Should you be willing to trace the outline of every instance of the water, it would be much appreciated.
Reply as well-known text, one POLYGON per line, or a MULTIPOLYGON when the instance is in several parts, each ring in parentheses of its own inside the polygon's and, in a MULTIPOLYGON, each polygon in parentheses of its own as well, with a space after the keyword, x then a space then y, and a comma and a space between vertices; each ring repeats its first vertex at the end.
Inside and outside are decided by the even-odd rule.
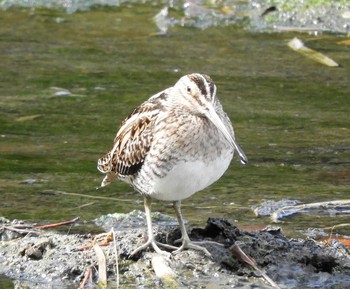
POLYGON ((181 26, 194 27, 202 29, 206 29, 210 27, 225 26, 234 24, 243 26, 256 31, 292 31, 308 31, 316 33, 323 32, 350 33, 350 3, 346 0, 337 1, 325 0, 306 0, 302 1, 274 0, 261 1, 257 0, 178 0, 154 0, 150 1, 140 0, 44 0, 4 0, 0 2, 0 9, 6 10, 15 7, 60 9, 70 14, 75 12, 88 11, 96 7, 117 7, 126 3, 128 4, 145 3, 155 6, 159 5, 162 7, 155 13, 153 18, 161 33, 166 33, 169 28, 175 26, 181 26))
MULTIPOLYGON (((136 106, 153 94, 173 84, 184 74, 198 72, 209 74, 217 84, 219 97, 234 124, 237 138, 248 157, 250 163, 243 167, 236 158, 225 175, 215 184, 183 202, 183 213, 191 224, 203 225, 209 216, 223 217, 238 225, 269 224, 269 218, 255 218, 250 207, 266 200, 294 199, 307 202, 349 199, 350 195, 350 128, 349 47, 338 43, 345 39, 334 35, 313 36, 292 33, 270 34, 249 32, 232 26, 211 28, 204 30, 179 26, 171 27, 166 36, 156 36, 157 28, 151 19, 160 10, 161 6, 130 4, 112 8, 95 8, 88 12, 70 14, 57 10, 35 9, 11 9, 1 13, 0 40, 0 195, 0 216, 44 223, 68 219, 79 215, 87 223, 103 214, 143 209, 141 197, 126 184, 115 183, 101 190, 95 190, 103 177, 96 169, 96 160, 110 149, 119 124, 136 106), (341 64, 341 68, 329 68, 304 58, 288 48, 286 43, 296 35, 309 46, 328 55, 341 64), (89 198, 83 196, 99 196, 115 198, 110 200, 89 198)), ((289 236, 296 236, 309 227, 321 228, 348 222, 348 216, 326 217, 298 215, 288 218, 281 226, 289 236)), ((173 214, 170 203, 154 202, 153 210, 173 214)), ((349 229, 342 232, 350 236, 349 229)))

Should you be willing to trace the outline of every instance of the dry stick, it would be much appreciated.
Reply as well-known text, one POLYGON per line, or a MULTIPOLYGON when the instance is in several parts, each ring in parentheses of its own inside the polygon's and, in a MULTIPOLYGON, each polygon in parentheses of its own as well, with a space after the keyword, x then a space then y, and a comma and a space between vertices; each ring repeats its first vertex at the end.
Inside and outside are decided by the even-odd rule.
POLYGON ((107 280, 106 263, 106 259, 104 254, 100 246, 96 243, 93 247, 97 256, 98 262, 98 283, 102 288, 106 288, 107 284, 107 280))
MULTIPOLYGON (((350 226, 350 223, 345 223, 343 224, 338 224, 331 227, 327 227, 323 229, 327 230, 331 230, 329 237, 326 241, 325 239, 325 244, 328 245, 331 240, 333 235, 333 231, 337 228, 348 227, 350 226)), ((350 246, 350 240, 349 239, 339 238, 335 238, 337 239, 343 244, 346 246, 350 246), (348 240, 349 242, 347 242, 348 240)))
POLYGON ((60 226, 73 224, 80 220, 80 217, 75 217, 77 218, 73 218, 72 220, 60 222, 59 223, 47 224, 48 225, 35 226, 32 228, 39 229, 46 229, 55 228, 60 226))
POLYGON ((119 267, 118 252, 116 240, 115 235, 114 229, 112 226, 112 232, 114 244, 114 249, 115 257, 116 265, 115 263, 116 269, 116 274, 117 288, 119 288, 120 281, 119 272, 119 267))
POLYGON ((153 269, 157 277, 161 279, 163 281, 164 289, 176 289, 180 288, 180 287, 177 280, 175 279, 176 275, 172 269, 168 266, 168 263, 166 259, 162 256, 159 254, 155 254, 157 255, 154 255, 151 261, 153 269))
POLYGON ((94 202, 89 202, 91 203, 87 203, 79 206, 74 209, 79 209, 92 205, 96 203, 94 202))
POLYGON ((290 48, 306 57, 323 64, 332 67, 337 67, 340 65, 339 64, 335 62, 335 61, 323 54, 310 48, 306 47, 302 41, 296 37, 295 38, 291 40, 288 44, 290 48))
POLYGON ((267 282, 271 284, 270 285, 277 289, 281 289, 264 271, 257 267, 256 261, 250 257, 246 255, 238 245, 235 244, 230 247, 230 250, 233 256, 237 258, 240 261, 251 266, 254 270, 258 271, 267 282))
POLYGON ((92 273, 92 267, 89 267, 85 273, 84 277, 79 287, 79 289, 84 289, 87 282, 92 273))
POLYGON ((307 209, 324 208, 328 209, 331 208, 335 208, 345 206, 350 206, 350 200, 337 200, 333 201, 319 202, 293 206, 289 206, 283 207, 275 211, 271 216, 272 221, 274 222, 278 222, 278 219, 288 216, 307 209))
POLYGON ((76 249, 77 251, 91 249, 97 241, 97 244, 100 246, 109 246, 109 245, 112 240, 113 236, 108 232, 109 233, 102 233, 95 236, 93 241, 89 244, 82 245, 78 248, 76 249), (104 240, 100 241, 96 240, 98 239, 103 236, 106 238, 104 240))
POLYGON ((350 227, 350 223, 346 223, 342 224, 338 224, 330 227, 325 227, 324 230, 330 230, 332 231, 337 228, 350 227))
POLYGON ((0 229, 4 228, 4 229, 12 231, 19 233, 32 234, 37 234, 40 232, 36 231, 35 231, 27 229, 22 229, 10 226, 3 226, 1 227, 0 228, 0 229))
POLYGON ((65 195, 82 197, 86 198, 99 199, 115 201, 122 202, 135 202, 132 200, 115 198, 111 197, 98 196, 94 195, 90 195, 75 193, 70 193, 62 191, 50 190, 45 190, 44 193, 56 194, 60 194, 65 195))
POLYGON ((14 225, 6 226, 4 225, 0 227, 1 228, 7 227, 17 229, 33 229, 33 225, 21 224, 12 224, 14 225))
POLYGON ((8 226, 4 226, 0 227, 1 228, 5 228, 5 229, 20 233, 34 234, 38 234, 40 232, 38 231, 34 231, 29 229, 46 229, 55 228, 60 226, 73 224, 79 221, 80 217, 76 217, 71 220, 57 223, 44 225, 36 226, 20 225, 8 226))

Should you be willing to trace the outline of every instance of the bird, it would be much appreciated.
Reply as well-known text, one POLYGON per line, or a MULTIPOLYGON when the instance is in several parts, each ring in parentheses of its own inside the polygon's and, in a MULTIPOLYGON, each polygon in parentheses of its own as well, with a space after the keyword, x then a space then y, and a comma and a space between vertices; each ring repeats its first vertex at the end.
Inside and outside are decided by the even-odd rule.
POLYGON ((228 168, 235 152, 243 165, 249 161, 243 150, 237 143, 231 121, 225 112, 216 94, 217 88, 214 82, 210 76, 198 73, 193 73, 181 77, 174 85, 152 96, 137 107, 133 111, 121 124, 110 151, 98 160, 97 169, 105 175, 101 183, 101 188, 118 179, 129 184, 143 196, 148 236, 148 240, 130 254, 133 255, 151 246, 156 253, 169 256, 169 252, 164 250, 175 250, 171 253, 178 253, 185 249, 192 249, 201 251, 210 256, 208 251, 201 242, 191 241, 187 232, 181 210, 181 201, 204 189, 219 179, 228 168), (178 241, 183 243, 178 247, 157 242, 153 233, 151 214, 151 205, 153 199, 172 202, 180 229, 182 237, 178 241))

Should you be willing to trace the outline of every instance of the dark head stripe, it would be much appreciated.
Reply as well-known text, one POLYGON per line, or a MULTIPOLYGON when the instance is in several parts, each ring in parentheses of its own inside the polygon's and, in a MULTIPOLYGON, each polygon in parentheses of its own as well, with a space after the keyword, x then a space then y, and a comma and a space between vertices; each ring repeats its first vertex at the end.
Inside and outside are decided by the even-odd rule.
POLYGON ((202 95, 206 95, 208 94, 207 87, 204 80, 202 76, 197 74, 194 74, 190 76, 191 80, 196 83, 197 87, 198 87, 202 94, 202 95))
POLYGON ((215 92, 216 94, 216 88, 214 83, 212 79, 208 76, 207 75, 203 75, 206 80, 208 84, 210 89, 210 94, 212 98, 214 95, 215 92))
POLYGON ((216 90, 215 85, 213 81, 208 75, 202 74, 193 74, 191 75, 190 76, 191 80, 195 82, 200 91, 201 91, 202 95, 207 96, 207 98, 212 99, 212 98, 214 95, 216 90), (208 90, 209 88, 209 92, 208 90))

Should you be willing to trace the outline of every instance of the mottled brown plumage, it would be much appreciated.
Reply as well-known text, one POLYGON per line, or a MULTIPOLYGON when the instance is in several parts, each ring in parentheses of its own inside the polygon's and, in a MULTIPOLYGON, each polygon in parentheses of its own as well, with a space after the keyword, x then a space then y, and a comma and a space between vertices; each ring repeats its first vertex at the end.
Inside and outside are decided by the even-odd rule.
POLYGON ((153 132, 154 122, 160 108, 158 99, 151 101, 147 101, 138 107, 123 121, 114 141, 112 150, 103 157, 98 160, 98 169, 102 172, 107 174, 102 184, 103 187, 108 184, 117 177, 123 179, 128 176, 131 176, 137 173, 141 168, 145 158, 150 148, 151 143, 153 139, 153 132), (135 120, 129 123, 130 119, 134 119, 135 120))
POLYGON ((176 214, 181 228, 183 244, 177 251, 187 248, 199 249, 209 254, 206 249, 193 244, 189 239, 183 223, 180 207, 180 201, 203 189, 221 177, 231 161, 234 151, 237 151, 243 163, 248 162, 245 154, 235 141, 233 129, 230 121, 216 96, 216 86, 209 76, 198 74, 191 74, 183 77, 173 86, 153 96, 138 107, 123 121, 114 141, 112 149, 98 161, 98 169, 106 175, 100 186, 105 186, 117 178, 130 184, 144 196, 149 241, 134 252, 135 253, 151 244, 157 252, 162 253, 154 239, 150 215, 151 198, 173 201, 176 214))

